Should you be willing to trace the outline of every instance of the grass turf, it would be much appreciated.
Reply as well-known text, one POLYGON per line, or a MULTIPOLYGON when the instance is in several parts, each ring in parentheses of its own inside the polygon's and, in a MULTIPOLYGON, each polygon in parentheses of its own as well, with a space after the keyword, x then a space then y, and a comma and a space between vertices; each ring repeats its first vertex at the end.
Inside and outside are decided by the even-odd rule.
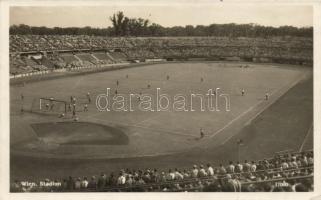
MULTIPOLYGON (((191 164, 201 162, 224 162, 237 159, 237 148, 235 143, 238 138, 242 138, 246 143, 241 149, 241 159, 256 159, 271 155, 280 148, 282 150, 291 148, 295 150, 303 139, 307 130, 311 124, 313 111, 312 102, 312 79, 310 78, 298 84, 289 91, 248 125, 239 127, 236 135, 231 137, 224 145, 215 145, 204 148, 197 147, 186 149, 181 153, 169 155, 134 158, 94 159, 87 160, 79 159, 44 158, 24 156, 12 153, 11 156, 11 179, 18 178, 25 178, 29 179, 36 178, 64 176, 70 175, 77 176, 98 174, 101 171, 108 172, 128 167, 135 168, 155 167, 159 168, 182 167, 189 167, 191 164), (292 108, 301 105, 302 110, 292 108), (24 162, 24 168, 19 167, 24 162), (56 173, 50 173, 53 169, 56 173), (259 151, 252 151, 259 148, 259 151), (305 103, 302 105, 302 99, 305 103)), ((152 130, 163 129, 158 125, 174 127, 179 124, 176 120, 172 126, 166 119, 171 120, 175 119, 179 116, 172 115, 170 119, 168 115, 155 118, 162 123, 156 124, 148 123, 152 130)), ((245 76, 237 81, 250 80, 247 84, 255 92, 259 91, 254 87, 256 83, 263 88, 265 80, 257 79, 261 74, 253 73, 249 75, 258 75, 258 77, 245 76)), ((236 94, 237 87, 235 87, 236 82, 231 81, 227 88, 235 94, 238 103, 233 105, 250 105, 259 100, 253 96, 249 102, 242 102, 236 94)), ((197 113, 193 115, 200 120, 205 120, 209 116, 197 113)), ((160 132, 158 137, 153 135, 153 138, 166 137, 176 137, 172 134, 163 134, 160 132)), ((218 83, 227 77, 207 77, 214 80, 218 83)), ((236 113, 232 114, 230 119, 245 110, 236 110, 236 113)), ((31 121, 40 121, 29 116, 24 117, 31 121)), ((138 114, 137 118, 145 117, 149 118, 151 116, 138 114)), ((195 119, 191 116, 187 123, 191 124, 195 119)), ((151 152, 154 149, 149 149, 145 147, 145 153, 151 152)), ((272 83, 272 89, 281 82, 272 83)), ((224 122, 224 115, 217 117, 224 122)), ((190 74, 185 74, 184 79, 190 77, 190 74)), ((277 78, 287 77, 287 73, 277 78)), ((183 87, 187 87, 186 82, 182 82, 183 87)), ((188 132, 193 136, 195 130, 188 132)), ((177 87, 170 86, 173 90, 177 90, 177 87)), ((155 77, 151 77, 147 80, 155 80, 155 77)), ((173 84, 180 83, 179 79, 173 84)), ((236 68, 231 67, 230 70, 236 70, 236 68)), ((229 81, 236 77, 231 76, 229 81)), ((178 141, 183 139, 177 136, 178 141)), ((144 142, 148 142, 148 136, 144 142)), ((273 72, 270 76, 276 75, 273 72)), ((174 145, 180 145, 178 142, 174 145)), ((49 118, 45 120, 53 120, 49 118)))

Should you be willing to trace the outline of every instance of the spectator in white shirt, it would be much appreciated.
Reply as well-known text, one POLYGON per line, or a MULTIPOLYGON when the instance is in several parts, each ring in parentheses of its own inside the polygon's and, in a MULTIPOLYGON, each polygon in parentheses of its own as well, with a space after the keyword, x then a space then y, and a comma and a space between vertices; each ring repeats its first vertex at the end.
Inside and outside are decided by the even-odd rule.
POLYGON ((170 169, 169 169, 167 181, 168 179, 170 181, 175 179, 175 173, 170 169))
POLYGON ((252 172, 255 172, 257 167, 255 162, 253 160, 250 168, 251 173, 252 172))
POLYGON ((192 171, 192 178, 197 178, 198 176, 198 174, 199 170, 198 170, 196 165, 194 165, 192 171))
POLYGON ((298 165, 295 159, 292 158, 292 162, 290 163, 292 163, 292 167, 296 169, 298 168, 298 165))
POLYGON ((178 180, 183 180, 184 178, 183 173, 182 175, 181 171, 178 171, 177 167, 175 170, 175 179, 178 180))
POLYGON ((87 188, 88 184, 88 182, 87 177, 84 177, 81 183, 81 188, 87 188))
POLYGON ((234 173, 235 169, 235 166, 234 166, 232 161, 230 161, 228 167, 227 168, 227 172, 231 174, 234 173))
POLYGON ((124 185, 126 181, 126 179, 124 175, 124 173, 120 173, 118 179, 117 180, 117 184, 120 185, 124 185))
POLYGON ((81 186, 81 178, 80 177, 76 179, 75 184, 75 190, 80 190, 81 186))
POLYGON ((302 162, 302 166, 306 167, 307 165, 308 167, 308 160, 306 156, 307 155, 303 155, 302 157, 302 161, 300 162, 302 162))
POLYGON ((188 171, 184 169, 183 172, 183 176, 186 180, 186 178, 190 178, 190 174, 187 172, 188 171))
POLYGON ((207 176, 207 174, 205 170, 203 165, 200 165, 199 176, 199 177, 203 177, 207 176))
POLYGON ((208 162, 207 167, 207 175, 209 176, 213 176, 214 174, 214 170, 210 164, 208 162))

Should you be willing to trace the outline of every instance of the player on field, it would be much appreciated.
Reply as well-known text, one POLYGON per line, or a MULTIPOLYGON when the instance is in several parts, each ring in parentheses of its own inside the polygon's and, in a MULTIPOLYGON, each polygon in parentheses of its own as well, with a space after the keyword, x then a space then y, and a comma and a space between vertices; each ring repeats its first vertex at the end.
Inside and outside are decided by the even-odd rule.
POLYGON ((128 73, 126 76, 127 80, 128 78, 128 73))
POLYGON ((170 78, 168 74, 166 78, 167 78, 168 81, 170 78))
POLYGON ((24 100, 24 96, 22 92, 21 94, 21 100, 22 102, 24 100))
POLYGON ((119 81, 117 79, 116 83, 117 87, 119 85, 119 81))
POLYGON ((142 92, 140 92, 138 98, 137 96, 138 101, 141 101, 142 99, 142 92))
POLYGON ((150 83, 149 85, 148 83, 147 88, 150 89, 151 87, 150 83))
POLYGON ((46 110, 49 110, 49 104, 48 103, 44 106, 46 106, 46 110))
POLYGON ((89 91, 86 96, 87 96, 88 102, 91 103, 91 99, 89 91))
POLYGON ((205 134, 204 133, 202 128, 200 128, 200 138, 203 138, 205 134))
POLYGON ((84 112, 87 112, 88 110, 88 105, 86 103, 84 106, 84 112))
POLYGON ((73 103, 73 96, 70 96, 70 103, 73 103))
POLYGON ((117 88, 115 91, 115 95, 119 94, 118 93, 117 88))
POLYGON ((244 96, 245 92, 244 88, 243 87, 241 94, 242 92, 242 96, 244 96))
POLYGON ((53 111, 54 105, 54 103, 52 101, 50 105, 50 110, 53 111))
POLYGON ((267 92, 265 95, 265 100, 268 100, 269 98, 269 94, 267 92))
POLYGON ((72 107, 71 109, 72 105, 70 102, 68 105, 68 112, 71 112, 72 111, 72 107))
POLYGON ((76 110, 74 109, 73 108, 72 115, 73 118, 76 117, 76 110))

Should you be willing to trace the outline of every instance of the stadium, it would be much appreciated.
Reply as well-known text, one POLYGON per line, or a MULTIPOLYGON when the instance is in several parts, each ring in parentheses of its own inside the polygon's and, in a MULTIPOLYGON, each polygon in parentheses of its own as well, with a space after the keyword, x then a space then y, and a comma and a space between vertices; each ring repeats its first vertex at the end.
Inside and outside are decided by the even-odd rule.
POLYGON ((313 39, 309 37, 290 36, 260 37, 196 36, 174 37, 110 37, 86 35, 22 34, 10 34, 10 176, 12 192, 40 192, 119 191, 123 192, 140 191, 223 191, 227 192, 260 191, 291 191, 291 185, 298 191, 313 191, 313 39), (207 97, 208 90, 216 92, 211 95, 216 100, 211 111, 207 97), (97 109, 102 95, 109 96, 102 109, 97 109), (137 109, 149 101, 148 111, 137 109), (125 106, 120 110, 114 109, 118 102, 125 106), (186 100, 178 102, 178 95, 186 100), (144 95, 154 100, 145 101, 144 95), (114 98, 124 95, 122 101, 114 98), (183 109, 175 110, 177 103, 183 109), (165 101, 160 97, 172 97, 165 101), (162 110, 166 106, 171 109, 162 110))

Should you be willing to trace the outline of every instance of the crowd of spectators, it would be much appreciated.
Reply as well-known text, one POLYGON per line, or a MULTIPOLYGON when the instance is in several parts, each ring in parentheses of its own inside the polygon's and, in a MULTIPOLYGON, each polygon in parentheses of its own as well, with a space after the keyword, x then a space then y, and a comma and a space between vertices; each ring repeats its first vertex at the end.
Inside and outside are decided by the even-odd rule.
POLYGON ((249 47, 247 46, 256 47, 271 48, 273 47, 296 48, 300 49, 305 48, 312 48, 313 44, 313 40, 311 38, 293 37, 282 37, 260 38, 246 38, 240 37, 236 38, 226 37, 105 37, 81 35, 72 36, 68 35, 64 35, 60 36, 56 35, 10 35, 10 52, 48 51, 53 50, 65 50, 88 49, 103 49, 126 48, 159 48, 182 47, 198 47, 202 46, 211 47, 249 47))
POLYGON ((109 37, 78 35, 74 36, 66 35, 10 35, 10 71, 12 74, 27 73, 30 71, 37 71, 40 66, 34 67, 36 64, 28 63, 28 59, 24 59, 20 54, 24 52, 24 54, 39 52, 50 52, 50 56, 43 66, 51 68, 53 67, 60 68, 68 66, 78 66, 85 61, 86 66, 93 64, 107 64, 129 60, 138 60, 164 58, 178 59, 197 58, 217 59, 231 57, 248 58, 253 61, 256 58, 264 58, 271 62, 284 62, 295 61, 290 63, 297 64, 312 63, 313 57, 313 40, 310 38, 279 37, 263 38, 244 38, 240 37, 236 38, 226 37, 109 37), (111 58, 106 59, 102 59, 92 56, 89 52, 94 53, 99 50, 108 51, 111 58), (79 57, 74 56, 72 52, 78 52, 79 57))
POLYGON ((167 170, 153 169, 148 168, 144 169, 122 169, 118 172, 107 175, 103 172, 99 176, 85 177, 69 177, 65 179, 52 181, 46 179, 42 182, 56 186, 47 187, 31 186, 23 186, 24 182, 15 181, 11 186, 11 191, 16 192, 58 191, 63 192, 78 192, 82 191, 91 192, 103 191, 124 192, 132 191, 130 192, 141 191, 145 192, 154 191, 172 192, 185 191, 216 192, 254 192, 258 191, 273 192, 313 191, 313 176, 314 172, 313 167, 314 160, 312 150, 307 152, 282 154, 277 155, 273 158, 255 161, 234 162, 230 161, 227 165, 220 164, 215 166, 209 163, 205 165, 201 164, 192 166, 191 168, 185 169, 172 168, 167 170))

